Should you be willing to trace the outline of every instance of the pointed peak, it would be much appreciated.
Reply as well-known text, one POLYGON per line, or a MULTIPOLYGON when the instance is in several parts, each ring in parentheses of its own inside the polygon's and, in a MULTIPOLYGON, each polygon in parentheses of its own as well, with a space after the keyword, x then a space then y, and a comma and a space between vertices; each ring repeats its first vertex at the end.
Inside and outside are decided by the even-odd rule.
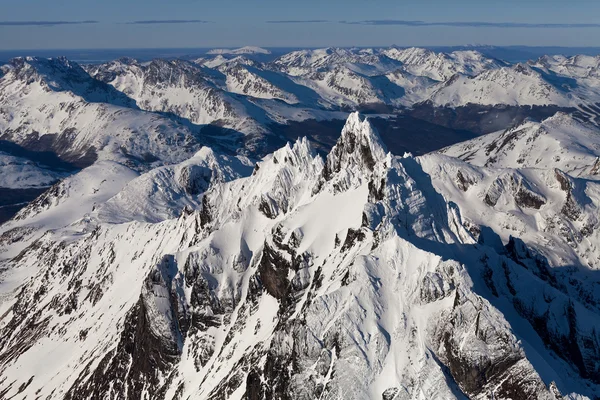
POLYGON ((336 144, 328 155, 323 173, 323 181, 330 181, 336 175, 341 173, 345 180, 353 181, 355 179, 349 179, 350 176, 358 177, 371 175, 375 169, 377 163, 386 159, 387 151, 377 131, 371 124, 368 119, 357 112, 350 114, 344 127, 341 135, 336 144))
POLYGON ((284 146, 266 157, 258 163, 259 167, 270 165, 278 165, 278 168, 283 168, 287 166, 295 166, 310 165, 317 159, 321 159, 306 136, 298 139, 293 143, 287 142, 284 146))
POLYGON ((210 147, 206 146, 202 146, 194 155, 192 158, 198 158, 200 159, 211 160, 216 158, 214 150, 210 147))
POLYGON ((584 125, 578 121, 570 114, 560 111, 558 111, 553 115, 541 121, 541 125, 574 125, 572 124, 584 125))
POLYGON ((281 155, 290 157, 293 159, 302 159, 300 158, 308 159, 312 159, 317 156, 316 152, 312 145, 305 136, 297 139, 291 146, 289 141, 284 148, 275 152, 281 155))
MULTIPOLYGON (((354 144, 352 139, 356 139, 359 144, 366 145, 370 148, 373 157, 376 161, 384 158, 387 152, 387 150, 377 130, 371 123, 368 118, 362 115, 358 112, 352 112, 349 116, 342 130, 342 133, 340 138, 336 144, 336 147, 340 145, 348 145, 352 147, 354 144)), ((347 148, 347 150, 355 151, 354 149, 347 148)))

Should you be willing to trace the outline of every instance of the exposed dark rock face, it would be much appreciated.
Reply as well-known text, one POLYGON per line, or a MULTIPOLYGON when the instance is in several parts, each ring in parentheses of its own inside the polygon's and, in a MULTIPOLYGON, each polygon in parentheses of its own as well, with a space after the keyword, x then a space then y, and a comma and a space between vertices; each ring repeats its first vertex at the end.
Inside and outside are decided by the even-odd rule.
POLYGON ((560 185, 561 189, 566 193, 566 199, 561 212, 565 216, 572 221, 576 221, 580 217, 581 213, 580 207, 575 199, 574 195, 575 183, 572 178, 567 175, 561 171, 555 168, 555 176, 560 185))
POLYGON ((453 312, 439 325, 437 336, 440 341, 441 352, 439 356, 444 363, 462 391, 470 397, 474 397, 536 399, 547 390, 544 384, 527 361, 523 352, 512 347, 515 339, 486 319, 485 314, 472 308, 487 306, 479 299, 467 298, 459 288, 456 292, 453 312), (486 348, 488 350, 475 356, 467 348, 478 349, 486 348), (464 317, 476 314, 475 326, 470 318, 464 317), (465 324, 471 327, 462 326, 465 324))
POLYGON ((259 267, 259 272, 261 281, 267 292, 282 302, 287 300, 287 296, 289 292, 289 282, 287 279, 288 272, 292 267, 291 263, 288 261, 280 254, 265 243, 261 260, 259 267))
POLYGON ((562 190, 568 193, 568 192, 572 190, 572 184, 569 179, 568 176, 561 171, 557 169, 555 169, 555 176, 560 185, 561 190, 562 190))
POLYGON ((259 206, 259 210, 267 217, 271 219, 275 219, 279 213, 278 210, 278 206, 276 202, 267 195, 262 195, 261 200, 259 206))
POLYGON ((459 188, 460 189, 465 192, 469 189, 469 187, 473 185, 474 182, 470 179, 464 176, 462 172, 458 170, 456 177, 457 184, 459 188))
POLYGON ((534 191, 526 179, 518 173, 508 173, 498 177, 487 190, 484 198, 484 202, 491 207, 496 206, 500 198, 504 195, 511 196, 517 206, 525 208, 539 209, 546 203, 546 199, 540 194, 534 191))
POLYGON ((531 191, 520 188, 518 192, 514 196, 516 204, 521 207, 539 209, 546 203, 545 199, 541 196, 531 191))
POLYGON ((202 227, 206 226, 210 223, 212 219, 211 214, 211 207, 209 199, 208 194, 205 194, 202 199, 202 207, 200 213, 200 222, 202 227))
POLYGON ((340 172, 345 165, 344 160, 348 157, 343 154, 353 154, 356 152, 360 156, 359 160, 367 169, 372 171, 375 163, 370 149, 367 144, 358 140, 354 132, 348 132, 344 140, 340 140, 328 157, 326 165, 323 174, 325 181, 330 180, 333 175, 340 172))
POLYGON ((356 242, 358 242, 364 240, 365 236, 365 234, 361 229, 357 230, 353 229, 349 229, 347 233, 346 238, 343 245, 342 246, 341 250, 342 252, 346 251, 355 246, 356 242))
POLYGON ((368 187, 369 189, 369 200, 374 203, 378 201, 382 201, 385 196, 385 189, 386 183, 384 177, 378 182, 373 180, 369 181, 368 187))
MULTIPOLYGON (((522 298, 523 294, 512 290, 514 307, 522 316, 528 320, 547 346, 571 365, 575 366, 583 377, 599 383, 600 376, 600 368, 594 360, 598 360, 600 356, 600 335, 594 330, 581 329, 579 318, 587 312, 583 306, 572 300, 572 290, 563 284, 559 282, 552 269, 542 257, 532 253, 523 242, 512 237, 507 246, 507 253, 516 263, 532 272, 541 279, 547 282, 558 292, 554 295, 546 297, 547 308, 535 308, 527 305, 528 301, 522 298)), ((511 283, 512 275, 507 268, 506 273, 507 284, 511 283)), ((569 284, 577 283, 573 278, 569 284)), ((589 299, 582 297, 584 301, 589 299)))
POLYGON ((201 194, 207 190, 211 182, 212 176, 212 172, 210 169, 196 165, 187 165, 179 172, 178 181, 188 194, 195 195, 201 194))
POLYGON ((182 345, 189 323, 185 308, 181 308, 173 274, 174 268, 172 257, 165 257, 157 267, 149 275, 145 283, 145 289, 138 301, 126 316, 120 340, 115 349, 108 352, 93 371, 90 370, 92 361, 71 387, 65 398, 74 399, 102 398, 120 393, 128 399, 141 399, 146 392, 152 393, 150 399, 163 399, 168 377, 179 358, 182 345), (156 313, 152 311, 156 299, 170 303, 171 313, 170 321, 161 321, 154 318, 156 313), (163 331, 162 323, 166 323, 169 332, 163 331))
POLYGON ((590 175, 600 175, 600 156, 596 161, 592 167, 590 171, 590 175))

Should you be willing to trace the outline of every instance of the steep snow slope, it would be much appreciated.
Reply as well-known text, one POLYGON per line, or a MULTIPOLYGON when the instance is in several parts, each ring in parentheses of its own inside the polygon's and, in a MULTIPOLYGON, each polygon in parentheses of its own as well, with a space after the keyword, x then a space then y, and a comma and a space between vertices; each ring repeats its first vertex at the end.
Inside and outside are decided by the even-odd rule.
POLYGON ((156 222, 178 217, 186 207, 193 208, 200 208, 202 195, 211 185, 228 181, 250 175, 253 165, 250 160, 242 156, 232 157, 216 154, 209 148, 204 147, 191 158, 179 164, 156 168, 132 180, 115 196, 100 205, 96 209, 98 217, 103 221, 118 222, 126 222, 134 220, 156 222))
POLYGON ((486 225, 499 235, 507 243, 512 235, 537 248, 553 266, 576 265, 596 270, 600 268, 597 256, 600 239, 597 228, 600 223, 598 216, 600 181, 599 177, 600 157, 600 132, 595 127, 578 123, 571 117, 560 113, 540 123, 528 122, 502 133, 491 134, 465 143, 458 144, 442 150, 444 154, 457 157, 469 163, 437 155, 423 156, 426 167, 441 191, 465 210, 465 215, 477 225, 486 225))
POLYGON ((71 232, 84 233, 89 227, 86 221, 78 227, 77 222, 88 215, 97 207, 121 191, 128 182, 138 176, 137 172, 121 164, 111 161, 98 161, 91 166, 74 175, 68 177, 57 183, 15 215, 12 220, 0 225, 0 259, 14 257, 26 246, 40 237, 48 230, 61 229, 71 232))
POLYGON ((571 93, 563 87, 555 86, 550 82, 538 71, 525 64, 518 64, 514 66, 488 70, 472 77, 456 75, 440 85, 439 89, 432 95, 431 99, 436 105, 447 106, 461 106, 469 104, 495 105, 499 104, 514 105, 556 105, 565 107, 577 104, 581 100, 574 99, 571 93))
MULTIPOLYGON (((434 185, 446 199, 457 204, 463 212, 465 226, 477 237, 480 244, 494 247, 502 251, 524 268, 563 293, 573 304, 578 302, 597 314, 600 297, 599 286, 600 220, 600 181, 594 167, 600 154, 600 133, 591 126, 583 126, 569 117, 560 114, 539 124, 530 122, 501 134, 494 134, 471 143, 456 145, 444 150, 446 154, 459 155, 467 163, 438 153, 421 157, 419 162, 431 177, 434 185)), ((595 350, 590 353, 584 350, 574 353, 552 341, 556 335, 573 334, 583 321, 576 316, 568 326, 556 325, 547 314, 541 320, 538 305, 529 306, 519 302, 518 314, 530 321, 539 321, 532 324, 547 347, 552 348, 580 371, 597 362, 598 354, 595 350)), ((515 286, 510 291, 520 296, 536 290, 525 286, 521 289, 515 286)), ((487 272, 485 285, 496 291, 494 274, 487 272)), ((591 325, 595 331, 598 316, 590 316, 591 325)), ((570 315, 572 309, 567 305, 564 312, 570 315)), ((545 291, 539 295, 549 300, 545 291)))
POLYGON ((376 54, 368 49, 359 50, 355 49, 329 48, 309 50, 301 50, 292 52, 284 55, 274 60, 272 64, 275 69, 293 76, 298 76, 312 73, 334 67, 344 66, 356 72, 368 75, 379 75, 398 68, 401 64, 383 55, 376 54))
POLYGON ((239 93, 258 98, 271 99, 279 99, 289 103, 299 103, 298 99, 293 93, 289 93, 277 86, 272 82, 265 78, 263 73, 257 69, 237 62, 235 63, 226 63, 218 67, 220 71, 226 75, 226 86, 228 91, 234 93, 239 93))
POLYGON ((12 188, 17 189, 37 187, 46 187, 51 185, 67 175, 67 173, 63 173, 52 170, 45 166, 24 158, 11 155, 0 151, 0 188, 12 188))
POLYGON ((159 222, 93 223, 87 233, 71 235, 69 229, 49 232, 6 264, 0 291, 5 300, 0 325, 0 393, 15 398, 41 397, 78 398, 179 398, 236 399, 247 398, 396 399, 432 398, 559 399, 572 391, 592 397, 600 394, 597 363, 600 345, 596 297, 577 292, 577 283, 558 273, 522 243, 476 242, 483 236, 461 216, 470 211, 439 193, 437 175, 425 171, 465 163, 451 158, 444 164, 433 159, 391 156, 368 121, 353 113, 325 161, 317 155, 305 139, 283 148, 259 162, 250 176, 210 185, 198 210, 186 208, 179 218, 159 222), (12 292, 20 278, 24 286, 12 292))
POLYGON ((439 81, 444 81, 459 73, 470 76, 477 75, 485 71, 499 68, 506 65, 504 62, 486 57, 477 51, 457 51, 450 53, 438 53, 422 48, 415 48, 399 49, 393 47, 382 51, 383 54, 392 59, 400 61, 404 65, 404 69, 408 72, 415 75, 427 77, 439 81))
POLYGON ((234 129, 245 134, 259 133, 265 131, 249 114, 244 105, 214 85, 211 81, 211 77, 204 73, 197 65, 180 60, 173 60, 169 61, 157 59, 149 63, 140 63, 133 61, 124 62, 119 60, 89 68, 90 75, 108 83, 135 100, 140 108, 151 111, 169 112, 187 119, 196 124, 204 124, 215 123, 234 129))
POLYGON ((600 237, 598 233, 600 203, 598 197, 600 190, 600 181, 576 178, 558 169, 551 169, 519 167, 519 169, 478 167, 450 157, 433 154, 421 157, 422 166, 431 176, 435 187, 449 200, 459 205, 468 224, 484 243, 499 245, 511 242, 516 237, 536 250, 550 266, 558 268, 557 274, 574 275, 583 281, 590 280, 573 291, 587 294, 595 305, 600 299, 600 293, 593 288, 599 278, 586 277, 586 269, 599 270, 598 257, 600 237), (578 267, 573 271, 564 267, 578 267))
POLYGON ((174 162, 187 158, 199 145, 197 136, 187 127, 167 118, 135 109, 132 101, 110 86, 91 78, 76 64, 61 58, 57 59, 17 58, 6 69, 6 73, 0 79, 0 138, 24 145, 39 143, 46 143, 44 150, 52 150, 68 160, 85 165, 90 163, 96 157, 137 163, 141 160, 157 159, 174 162))
POLYGON ((474 165, 490 167, 511 168, 523 168, 528 167, 547 169, 557 168, 574 176, 588 177, 592 175, 596 176, 600 175, 600 163, 597 159, 600 155, 600 133, 597 128, 576 121, 573 117, 563 113, 558 114, 541 122, 528 121, 502 132, 487 135, 441 150, 444 154, 462 159, 474 165))

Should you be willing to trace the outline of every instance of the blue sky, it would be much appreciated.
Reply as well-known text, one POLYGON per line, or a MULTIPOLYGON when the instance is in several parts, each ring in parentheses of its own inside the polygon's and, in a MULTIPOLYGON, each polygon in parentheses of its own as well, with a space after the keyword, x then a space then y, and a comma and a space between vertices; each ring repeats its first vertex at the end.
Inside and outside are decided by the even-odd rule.
POLYGON ((290 1, 260 0, 212 0, 0 0, 0 49, 162 48, 167 47, 230 47, 248 45, 271 47, 287 47, 415 45, 450 45, 473 44, 551 46, 600 46, 600 0, 458 0, 319 0, 290 1))

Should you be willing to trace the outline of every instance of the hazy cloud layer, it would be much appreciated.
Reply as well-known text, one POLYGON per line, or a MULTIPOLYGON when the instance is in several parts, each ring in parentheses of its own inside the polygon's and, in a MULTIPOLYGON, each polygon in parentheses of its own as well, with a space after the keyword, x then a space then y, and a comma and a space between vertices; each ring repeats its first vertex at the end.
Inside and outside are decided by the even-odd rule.
POLYGON ((90 20, 84 21, 0 21, 0 26, 47 26, 68 25, 93 24, 98 23, 100 21, 90 20))
POLYGON ((444 22, 435 22, 403 20, 365 20, 361 21, 338 21, 344 24, 369 25, 381 25, 385 26, 394 25, 419 27, 436 26, 461 27, 482 27, 505 28, 600 28, 600 23, 575 23, 571 24, 557 23, 525 23, 503 22, 481 22, 477 21, 467 22, 454 21, 444 22))
POLYGON ((266 21, 266 23, 277 24, 286 24, 305 23, 323 23, 332 22, 328 20, 272 20, 270 21, 266 21))
POLYGON ((211 21, 199 20, 140 20, 138 21, 131 21, 126 23, 129 24, 140 25, 151 24, 177 24, 198 23, 208 23, 211 21))

